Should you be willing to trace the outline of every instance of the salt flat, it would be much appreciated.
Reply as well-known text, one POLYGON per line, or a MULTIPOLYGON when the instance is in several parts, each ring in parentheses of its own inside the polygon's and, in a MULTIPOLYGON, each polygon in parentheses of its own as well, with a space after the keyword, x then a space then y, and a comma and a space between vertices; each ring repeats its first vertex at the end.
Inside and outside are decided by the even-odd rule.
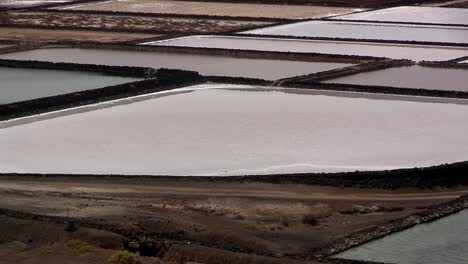
POLYGON ((426 67, 416 65, 409 67, 397 67, 380 70, 361 73, 325 81, 328 83, 338 83, 364 85, 389 86, 404 88, 413 88, 435 90, 461 91, 468 92, 468 69, 454 68, 426 67))
POLYGON ((166 40, 147 42, 141 44, 144 45, 187 47, 212 48, 225 49, 250 50, 288 52, 331 54, 382 57, 386 57, 394 59, 408 59, 416 61, 428 60, 429 61, 443 61, 462 57, 468 55, 468 48, 423 45, 395 44, 383 44, 359 42, 328 41, 314 40, 305 40, 281 38, 282 39, 272 38, 241 37, 223 36, 213 36, 205 35, 203 36, 194 36, 177 38, 166 40))
POLYGON ((468 108, 467 102, 463 100, 331 92, 244 86, 206 84, 172 91, 141 96, 8 121, 0 122, 0 148, 7 151, 0 152, 0 172, 11 172, 90 174, 205 175, 217 175, 375 170, 425 166, 468 160, 468 137, 466 137, 468 108))
POLYGON ((258 29, 242 32, 245 34, 254 34, 284 36, 311 37, 342 38, 351 39, 382 40, 413 41, 426 42, 455 43, 468 43, 468 27, 440 26, 429 26, 423 25, 401 24, 371 23, 348 22, 330 21, 308 21, 258 29))
POLYGON ((339 16, 338 16, 333 19, 354 20, 374 21, 387 22, 425 23, 434 24, 468 24, 468 10, 460 8, 423 7, 414 7, 404 6, 365 12, 339 16))
POLYGON ((1 54, 0 58, 4 59, 25 60, 35 60, 57 62, 63 62, 87 64, 98 64, 118 66, 133 66, 159 68, 169 68, 196 71, 203 75, 259 78, 269 80, 273 80, 340 68, 353 65, 348 63, 278 60, 249 58, 200 54, 174 53, 122 50, 88 49, 68 48, 52 48, 50 49, 41 49, 5 54, 1 54))

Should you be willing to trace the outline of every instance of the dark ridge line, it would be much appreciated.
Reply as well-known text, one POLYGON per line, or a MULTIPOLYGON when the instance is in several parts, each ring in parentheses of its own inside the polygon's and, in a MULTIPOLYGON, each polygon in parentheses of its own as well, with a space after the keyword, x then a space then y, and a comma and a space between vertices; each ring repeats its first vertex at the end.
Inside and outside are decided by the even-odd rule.
MULTIPOLYGON (((426 67, 445 68, 449 68, 464 69, 468 70, 468 63, 460 63, 456 61, 446 61, 440 62, 426 61, 422 61, 418 63, 418 65, 426 67)), ((465 59, 461 60, 457 59, 456 60, 462 61, 467 59, 465 59)), ((467 70, 467 75, 468 73, 468 71, 467 70)))
POLYGON ((395 67, 415 65, 415 62, 408 60, 397 60, 389 59, 387 60, 377 61, 348 66, 336 69, 298 76, 280 79, 275 81, 273 85, 276 86, 288 86, 288 84, 292 84, 306 82, 320 82, 326 80, 334 79, 340 77, 353 75, 361 73, 374 71, 384 69, 395 67))
POLYGON ((214 182, 258 182, 276 184, 298 184, 324 186, 365 188, 395 190, 401 188, 410 188, 429 189, 437 187, 447 187, 468 186, 468 161, 463 161, 449 164, 445 164, 427 167, 421 167, 376 171, 362 171, 335 173, 305 173, 283 174, 250 175, 228 176, 181 176, 159 175, 132 175, 110 174, 63 174, 21 173, 0 173, 0 177, 7 178, 11 177, 44 178, 67 178, 90 179, 94 178, 105 179, 125 179, 146 180, 189 181, 214 182))
MULTIPOLYGON (((337 38, 327 37, 314 37, 302 36, 280 35, 253 34, 249 33, 236 34, 236 36, 257 37, 265 38, 282 39, 286 38, 288 39, 311 40, 333 41, 342 42, 357 42, 370 43, 395 44, 412 45, 416 45, 427 46, 425 45, 434 46, 457 47, 468 47, 468 43, 443 42, 424 41, 404 40, 395 40, 373 39, 346 38, 342 38, 336 37, 337 38)), ((214 35, 221 35, 224 33, 218 33, 214 35)), ((261 27, 260 29, 265 27, 261 27)))
MULTIPOLYGON (((355 5, 349 1, 329 1, 323 0, 319 1, 309 0, 221 0, 217 1, 209 0, 173 0, 176 1, 188 1, 199 2, 232 3, 255 4, 284 4, 288 5, 311 6, 333 7, 350 8, 382 8, 393 7, 401 5, 412 5, 426 2, 423 0, 399 0, 381 1, 384 3, 371 3, 367 4, 355 5)), ((439 2, 441 1, 434 0, 430 2, 439 2)))
POLYGON ((432 89, 414 88, 404 88, 388 86, 364 85, 347 84, 335 83, 323 83, 311 81, 300 81, 302 82, 288 83, 287 82, 286 87, 292 88, 296 88, 316 90, 341 91, 366 93, 379 94, 406 95, 409 96, 415 96, 432 97, 452 99, 468 99, 468 91, 461 91, 439 90, 432 89))
MULTIPOLYGON (((185 50, 196 49, 201 51, 205 50, 206 51, 220 52, 224 53, 225 52, 233 53, 237 52, 254 53, 262 54, 260 53, 269 54, 286 54, 300 56, 313 56, 333 59, 334 58, 344 59, 367 60, 377 60, 390 59, 386 57, 363 56, 355 55, 331 54, 311 52, 303 52, 305 53, 297 52, 290 52, 268 51, 255 50, 239 49, 229 49, 217 48, 195 47, 173 46, 155 45, 155 47, 177 50, 185 50)), ((141 46, 153 46, 146 44, 141 44, 141 46)), ((228 35, 215 35, 218 36, 230 36, 228 35)))
MULTIPOLYGON (((191 35, 210 34, 215 34, 220 32, 215 32, 181 31, 162 30, 142 29, 128 29, 115 27, 109 28, 94 27, 80 26, 56 26, 46 25, 24 24, 0 24, 0 27, 7 27, 39 29, 60 30, 83 31, 103 32, 116 33, 142 33, 162 35, 164 34, 177 32, 191 35)), ((229 32, 233 30, 226 30, 224 32, 229 32)), ((246 26, 247 30, 250 29, 246 26)))
POLYGON ((299 21, 297 19, 279 18, 267 17, 263 18, 263 17, 234 16, 207 15, 189 14, 163 13, 127 12, 129 11, 109 11, 91 10, 53 9, 41 9, 35 11, 39 12, 48 13, 59 13, 82 14, 104 15, 119 16, 146 17, 161 18, 171 18, 188 19, 211 20, 231 20, 236 21, 269 22, 288 22, 290 23, 299 21))
MULTIPOLYGON (((468 27, 468 24, 453 24, 433 23, 412 22, 408 22, 388 21, 384 21, 366 20, 362 20, 342 19, 338 19, 338 15, 337 17, 324 19, 322 20, 327 21, 345 22, 366 23, 387 24, 397 24, 420 25, 435 26, 456 27, 468 27)), ((345 15, 340 15, 343 16, 345 15)))
POLYGON ((127 45, 137 45, 144 42, 158 41, 163 40, 167 40, 175 38, 186 37, 191 36, 187 34, 166 34, 160 36, 144 38, 137 39, 126 41, 119 42, 115 42, 116 44, 127 45))
POLYGON ((468 56, 463 56, 465 57, 462 57, 446 61, 447 62, 451 63, 464 61, 467 60, 468 60, 468 56))
MULTIPOLYGON (((366 56, 346 55, 323 54, 317 53, 280 52, 272 51, 239 50, 233 49, 208 48, 188 47, 155 46, 151 45, 139 45, 116 43, 102 43, 96 44, 68 41, 60 41, 53 43, 42 43, 39 45, 29 48, 29 50, 39 49, 62 48, 102 49, 103 50, 122 50, 148 52, 154 52, 173 53, 213 55, 240 58, 265 59, 280 60, 301 61, 324 62, 339 62, 360 63, 364 61, 373 61, 387 59, 383 58, 366 56)), ((22 47, 26 48, 27 46, 22 47)))

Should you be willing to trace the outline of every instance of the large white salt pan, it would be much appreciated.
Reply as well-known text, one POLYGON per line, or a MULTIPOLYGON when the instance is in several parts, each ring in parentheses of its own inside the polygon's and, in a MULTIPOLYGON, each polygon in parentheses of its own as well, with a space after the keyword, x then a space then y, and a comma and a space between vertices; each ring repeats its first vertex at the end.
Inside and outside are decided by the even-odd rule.
POLYGON ((451 100, 454 104, 440 98, 438 103, 418 101, 426 98, 312 91, 292 89, 287 92, 277 89, 242 87, 227 85, 202 85, 176 91, 147 95, 0 123, 0 149, 0 172, 124 174, 215 175, 374 170, 433 165, 449 162, 468 160, 468 138, 465 133, 468 129, 468 106, 464 100, 451 100))

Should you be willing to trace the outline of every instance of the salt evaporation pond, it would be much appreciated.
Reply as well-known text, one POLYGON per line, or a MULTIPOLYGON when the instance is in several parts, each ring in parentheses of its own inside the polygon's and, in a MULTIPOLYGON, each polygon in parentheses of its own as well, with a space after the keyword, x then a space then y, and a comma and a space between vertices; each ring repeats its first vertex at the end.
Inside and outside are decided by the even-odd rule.
POLYGON ((347 22, 329 21, 308 21, 303 22, 264 28, 242 32, 246 34, 273 35, 282 36, 313 37, 338 38, 377 40, 417 41, 424 42, 457 43, 468 43, 468 27, 440 26, 433 26, 402 24, 370 23, 347 22))
POLYGON ((344 252, 338 255, 339 258, 389 263, 408 264, 466 264, 468 259, 468 210, 464 210, 457 214, 446 217, 432 223, 419 225, 405 231, 388 236, 384 238, 344 252))
POLYGON ((99 88, 131 82, 139 80, 135 78, 114 76, 107 76, 102 74, 86 72, 72 71, 52 70, 21 68, 14 68, 0 67, 0 104, 5 104, 58 95, 99 88))
POLYGON ((288 52, 329 54, 342 55, 372 56, 375 57, 386 57, 396 59, 409 59, 417 61, 427 60, 430 61, 443 61, 462 57, 468 55, 468 48, 434 46, 391 44, 383 44, 356 42, 324 41, 314 40, 283 39, 267 38, 242 37, 221 36, 192 36, 166 40, 147 42, 141 44, 143 45, 210 48, 227 49, 250 50, 288 52))
POLYGON ((442 24, 453 25, 460 24, 464 25, 468 24, 468 9, 458 8, 425 7, 412 7, 407 6, 403 7, 397 7, 372 11, 351 14, 334 17, 334 19, 349 20, 369 21, 392 22, 418 23, 437 24, 442 24))
POLYGON ((38 6, 47 4, 51 4, 66 3, 74 1, 72 0, 2 0, 1 4, 0 2, 0 7, 6 7, 10 8, 14 7, 17 8, 38 6))
POLYGON ((309 172, 326 172, 391 169, 432 165, 468 160, 468 138, 465 133, 468 129, 468 104, 466 100, 385 95, 228 85, 205 84, 166 92, 150 94, 13 120, 0 122, 0 149, 9 149, 0 153, 0 173, 37 173, 159 175, 230 175, 309 172))
POLYGON ((324 81, 328 83, 353 84, 358 85, 364 85, 387 86, 405 88, 414 88, 438 90, 459 91, 468 92, 468 69, 452 68, 426 67, 415 65, 416 66, 404 67, 397 67, 380 70, 361 73, 342 77, 335 79, 324 81))
POLYGON ((279 60, 244 58, 212 55, 177 53, 167 53, 121 50, 88 49, 68 48, 51 48, 49 49, 41 49, 4 54, 0 55, 0 59, 28 60, 32 60, 89 64, 99 64, 117 66, 133 66, 159 68, 169 68, 196 71, 203 75, 257 78, 269 80, 273 80, 335 69, 352 65, 353 64, 328 62, 312 62, 279 60))

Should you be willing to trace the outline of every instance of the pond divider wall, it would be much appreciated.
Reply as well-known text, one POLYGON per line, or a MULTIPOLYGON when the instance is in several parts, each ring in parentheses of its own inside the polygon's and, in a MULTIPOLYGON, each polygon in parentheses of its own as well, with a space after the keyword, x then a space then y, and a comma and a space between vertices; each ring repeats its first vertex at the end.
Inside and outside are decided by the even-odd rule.
POLYGON ((197 72, 189 71, 165 69, 164 68, 158 69, 131 67, 123 67, 96 65, 57 63, 0 60, 0 66, 17 68, 25 66, 29 68, 80 71, 91 71, 120 76, 133 77, 150 78, 150 79, 105 87, 60 95, 0 105, 0 120, 6 120, 19 117, 64 109, 74 107, 115 99, 128 97, 146 93, 159 92, 201 83, 205 81, 197 72))
POLYGON ((50 48, 75 48, 90 49, 113 50, 138 51, 188 54, 207 55, 224 56, 242 58, 261 59, 284 60, 296 61, 317 62, 355 63, 367 62, 386 59, 380 57, 345 55, 340 55, 313 53, 282 52, 270 51, 239 50, 233 49, 204 48, 159 46, 123 44, 99 43, 85 43, 73 41, 58 41, 51 44, 38 44, 35 46, 24 46, 23 49, 17 51, 32 50, 36 48, 41 48, 45 49, 50 48))
MULTIPOLYGON (((396 6, 401 5, 411 5, 419 3, 428 2, 421 0, 367 0, 361 1, 357 5, 355 0, 219 0, 216 2, 233 3, 239 3, 262 4, 266 4, 307 5, 325 6, 332 7, 350 7, 373 8, 380 8, 396 6)), ((213 2, 210 0, 190 0, 197 2, 213 2)), ((187 1, 185 0, 174 0, 177 1, 187 1)))
POLYGON ((468 27, 468 24, 452 24, 436 23, 432 23, 412 22, 408 22, 388 21, 368 20, 357 20, 349 19, 339 19, 338 17, 334 17, 332 18, 325 18, 322 20, 328 21, 349 22, 358 23, 362 23, 391 24, 399 24, 406 25, 404 24, 414 25, 418 25, 439 26, 453 26, 464 27, 468 27))
POLYGON ((349 84, 321 83, 310 82, 304 81, 299 82, 289 83, 284 86, 292 88, 311 89, 319 90, 338 91, 369 93, 387 94, 402 95, 415 96, 434 97, 447 98, 468 99, 468 92, 460 91, 432 90, 427 89, 409 88, 405 88, 386 86, 359 85, 349 84))
POLYGON ((389 68, 394 67, 406 66, 407 65, 409 66, 414 64, 414 62, 410 60, 398 60, 389 59, 385 60, 359 64, 341 68, 305 75, 287 78, 282 79, 275 81, 274 86, 286 86, 290 84, 306 82, 307 83, 312 82, 310 83, 318 82, 326 80, 333 79, 340 77, 352 75, 359 73, 389 68))

